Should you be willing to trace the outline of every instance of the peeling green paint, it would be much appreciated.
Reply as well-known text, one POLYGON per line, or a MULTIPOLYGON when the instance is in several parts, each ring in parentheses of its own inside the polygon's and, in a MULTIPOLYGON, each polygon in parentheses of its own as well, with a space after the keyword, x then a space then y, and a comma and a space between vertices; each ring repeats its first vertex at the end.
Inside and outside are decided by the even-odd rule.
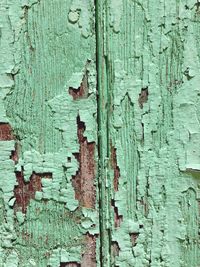
MULTIPOLYGON (((107 100, 108 110, 104 125, 108 124, 106 138, 102 137, 102 141, 107 148, 107 157, 112 158, 113 147, 116 151, 115 164, 107 164, 107 169, 102 175, 102 179, 107 178, 109 182, 102 192, 106 197, 102 200, 105 207, 103 216, 108 223, 102 224, 104 232, 103 262, 102 266, 135 266, 139 267, 152 266, 199 266, 200 249, 198 236, 199 226, 199 148, 200 135, 198 103, 199 99, 199 49, 198 34, 199 23, 197 18, 199 14, 198 5, 190 1, 128 1, 117 0, 115 1, 102 1, 99 17, 103 16, 102 38, 101 44, 104 48, 106 75, 99 66, 100 76, 107 80, 105 87, 99 82, 99 90, 103 90, 102 102, 100 109, 104 108, 103 104, 107 100), (116 174, 116 166, 119 170, 117 191, 115 186, 116 174), (110 252, 110 243, 113 251, 111 259, 107 256, 110 252)), ((100 58, 101 65, 105 62, 100 58)))
POLYGON ((200 115, 199 70, 200 66, 199 21, 199 3, 187 0, 180 1, 126 0, 93 1, 67 0, 2 0, 0 6, 0 206, 0 267, 15 267, 103 266, 170 267, 198 267, 200 262, 199 231, 199 188, 200 154, 198 148, 200 144, 200 115))
MULTIPOLYGON (((92 1, 14 1, 1 1, 0 8, 1 43, 0 62, 0 99, 1 103, 0 114, 0 123, 11 125, 15 136, 9 139, 5 132, 1 132, 0 143, 1 150, 0 165, 1 204, 2 210, 0 218, 1 227, 0 236, 0 266, 45 266, 59 267, 63 263, 75 262, 84 266, 98 266, 98 236, 99 232, 98 223, 98 208, 94 202, 94 208, 87 208, 75 198, 75 190, 72 184, 72 178, 79 169, 79 163, 74 155, 79 152, 80 145, 77 134, 77 115, 85 125, 84 134, 89 142, 94 142, 94 162, 97 162, 97 136, 96 115, 97 111, 96 98, 96 78, 95 55, 94 6, 92 1), (79 88, 85 75, 87 76, 87 97, 76 102, 69 93, 69 88, 79 88)), ((97 169, 94 169, 93 185, 97 188, 97 169)), ((93 197, 95 202, 99 194, 93 197)))

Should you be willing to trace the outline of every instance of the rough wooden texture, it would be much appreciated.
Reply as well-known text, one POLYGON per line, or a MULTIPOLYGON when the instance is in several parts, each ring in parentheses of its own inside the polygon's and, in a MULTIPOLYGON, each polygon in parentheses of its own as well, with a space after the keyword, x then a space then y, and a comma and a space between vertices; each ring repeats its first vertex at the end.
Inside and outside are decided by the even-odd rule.
MULTIPOLYGON (((200 144, 200 114, 199 110, 200 82, 200 42, 200 4, 193 1, 115 0, 99 2, 98 18, 101 22, 100 36, 98 42, 100 57, 99 73, 100 101, 100 112, 104 111, 106 115, 100 115, 103 135, 101 141, 107 152, 102 152, 104 159, 109 158, 106 168, 101 175, 101 179, 106 180, 107 184, 102 185, 102 225, 102 266, 167 267, 198 267, 200 262, 199 220, 200 144)), ((105 160, 100 163, 105 167, 105 160)))
POLYGON ((97 172, 97 120, 95 48, 95 10, 93 1, 43 0, 1 0, 0 6, 0 156, 0 267, 29 267, 90 266, 94 267, 99 265, 98 254, 99 238, 98 219, 98 207, 96 203, 98 197, 97 172), (81 192, 77 192, 77 187, 73 183, 73 179, 77 174, 81 192), (84 126, 81 130, 77 117, 84 126))
POLYGON ((199 225, 200 199, 200 88, 200 3, 190 0, 142 0, 104 0, 98 1, 86 0, 0 0, 0 267, 97 267, 199 267, 200 257, 199 225))

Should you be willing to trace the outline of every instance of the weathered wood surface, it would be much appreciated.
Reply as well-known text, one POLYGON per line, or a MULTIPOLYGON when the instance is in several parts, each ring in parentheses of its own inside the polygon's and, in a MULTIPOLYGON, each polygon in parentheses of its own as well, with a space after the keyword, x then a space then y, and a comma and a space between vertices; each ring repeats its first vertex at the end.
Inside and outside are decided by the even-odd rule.
POLYGON ((98 253, 98 208, 96 203, 98 198, 97 174, 97 123, 95 47, 95 11, 93 1, 44 0, 40 1, 2 0, 0 4, 0 102, 0 189, 1 212, 0 217, 0 266, 11 267, 17 266, 24 267, 35 266, 40 267, 53 266, 97 266, 98 253))
POLYGON ((200 257, 199 235, 200 123, 200 59, 200 4, 194 1, 112 0, 93 1, 86 0, 0 0, 0 7, 0 267, 65 267, 127 266, 146 267, 199 267, 200 257))
MULTIPOLYGON (((200 263, 199 216, 200 146, 200 52, 200 3, 193 1, 156 1, 111 0, 102 2, 99 16, 103 18, 103 22, 101 44, 104 48, 103 62, 106 69, 106 81, 103 93, 107 103, 102 100, 102 107, 107 105, 107 116, 104 123, 108 125, 106 134, 107 138, 106 143, 109 170, 104 173, 108 183, 105 187, 103 193, 107 196, 101 201, 107 206, 104 213, 105 223, 103 224, 105 237, 103 249, 103 266, 168 267, 198 267, 200 263)), ((102 68, 101 75, 103 80, 105 76, 102 68)))

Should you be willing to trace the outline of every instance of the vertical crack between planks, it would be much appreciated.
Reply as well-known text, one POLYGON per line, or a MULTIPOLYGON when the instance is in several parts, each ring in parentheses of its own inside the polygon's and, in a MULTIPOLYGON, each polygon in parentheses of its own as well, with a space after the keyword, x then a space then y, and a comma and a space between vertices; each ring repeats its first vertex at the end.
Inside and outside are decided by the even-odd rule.
POLYGON ((98 135, 98 170, 99 168, 98 175, 99 201, 99 214, 100 236, 100 267, 110 267, 111 265, 110 254, 111 256, 111 241, 110 230, 108 224, 110 217, 110 205, 107 205, 110 203, 109 196, 109 188, 106 184, 108 181, 107 176, 108 160, 110 155, 109 140, 109 106, 110 104, 108 90, 108 72, 109 62, 107 57, 104 52, 106 48, 105 46, 106 42, 105 33, 107 25, 107 11, 108 10, 104 9, 107 2, 106 0, 102 1, 94 0, 95 10, 95 23, 96 45, 96 62, 97 84, 97 113, 98 135))
POLYGON ((101 27, 101 25, 99 25, 99 13, 98 0, 94 0, 95 10, 95 26, 96 46, 96 73, 97 77, 96 81, 97 97, 97 117, 98 137, 98 145, 97 143, 98 151, 98 180, 99 200, 99 228, 100 234, 99 232, 100 242, 100 266, 102 266, 103 253, 102 248, 103 244, 102 243, 103 236, 102 231, 102 213, 101 215, 102 204, 101 195, 102 197, 101 182, 102 184, 101 177, 101 167, 102 163, 101 152, 101 130, 100 101, 100 83, 101 85, 100 78, 101 80, 99 71, 100 71, 101 66, 100 65, 101 60, 99 58, 99 53, 100 49, 99 44, 100 39, 99 32, 99 27, 101 27))

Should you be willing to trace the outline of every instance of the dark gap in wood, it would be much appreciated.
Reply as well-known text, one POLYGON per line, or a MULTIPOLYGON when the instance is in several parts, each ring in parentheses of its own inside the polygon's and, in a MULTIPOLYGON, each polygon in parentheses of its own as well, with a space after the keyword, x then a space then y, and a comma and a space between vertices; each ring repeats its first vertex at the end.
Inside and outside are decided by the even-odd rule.
POLYGON ((115 228, 116 228, 120 227, 121 223, 123 221, 123 217, 124 216, 120 215, 119 216, 118 209, 115 205, 115 201, 113 198, 111 201, 111 204, 114 210, 114 224, 115 228))
POLYGON ((66 262, 68 263, 61 262, 60 265, 60 267, 81 267, 80 263, 74 262, 66 262))
POLYGON ((139 95, 138 102, 141 109, 143 108, 143 104, 147 102, 148 100, 149 90, 148 92, 148 87, 143 88, 141 89, 141 93, 139 95))
POLYGON ((117 152, 116 147, 115 149, 112 145, 111 147, 111 165, 114 171, 114 178, 113 183, 115 192, 119 191, 118 190, 119 182, 120 173, 120 169, 117 163, 117 155, 116 150, 117 152))

